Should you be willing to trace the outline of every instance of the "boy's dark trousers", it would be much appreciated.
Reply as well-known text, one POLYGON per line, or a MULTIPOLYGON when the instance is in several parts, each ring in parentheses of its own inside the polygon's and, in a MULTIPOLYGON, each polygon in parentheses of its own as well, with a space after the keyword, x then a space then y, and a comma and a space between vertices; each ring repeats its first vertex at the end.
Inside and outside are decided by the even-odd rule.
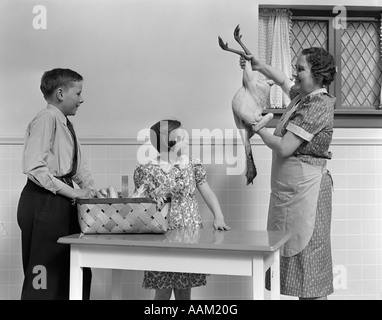
MULTIPOLYGON (((51 192, 39 186, 28 179, 27 183, 22 191, 18 205, 17 216, 18 223, 21 229, 23 270, 25 275, 21 296, 21 300, 69 300, 70 264, 70 246, 65 244, 58 244, 57 241, 60 237, 80 232, 80 228, 78 222, 76 206, 73 206, 70 199, 51 192)), ((83 268, 83 299, 89 299, 90 295, 91 277, 91 268, 83 268)))

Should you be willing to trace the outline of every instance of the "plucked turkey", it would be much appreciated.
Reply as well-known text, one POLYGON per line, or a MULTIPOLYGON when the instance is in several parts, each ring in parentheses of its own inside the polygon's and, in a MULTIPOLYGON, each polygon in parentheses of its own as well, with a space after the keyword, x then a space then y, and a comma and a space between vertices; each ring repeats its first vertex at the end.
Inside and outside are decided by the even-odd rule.
MULTIPOLYGON (((273 114, 269 113, 262 117, 263 110, 269 105, 270 89, 274 82, 270 80, 258 80, 258 73, 253 71, 251 65, 250 61, 247 61, 243 71, 242 87, 237 92, 234 96, 232 102, 232 107, 235 123, 240 132, 241 138, 245 148, 246 162, 246 173, 247 185, 252 184, 257 172, 253 157, 250 139, 256 132, 264 126, 273 118, 273 114)), ((242 56, 247 55, 251 55, 251 53, 244 45, 241 40, 240 29, 239 24, 234 31, 234 38, 240 45, 243 48, 244 52, 229 48, 228 43, 224 43, 220 36, 218 40, 220 46, 223 50, 232 52, 242 56)))

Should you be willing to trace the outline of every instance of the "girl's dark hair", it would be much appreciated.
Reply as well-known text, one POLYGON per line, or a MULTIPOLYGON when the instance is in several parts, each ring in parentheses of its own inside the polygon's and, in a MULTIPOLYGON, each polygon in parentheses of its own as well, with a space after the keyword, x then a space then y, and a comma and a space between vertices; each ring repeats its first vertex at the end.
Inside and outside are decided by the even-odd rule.
POLYGON ((332 82, 336 73, 335 61, 332 55, 328 52, 322 48, 316 47, 307 48, 302 50, 302 54, 306 55, 306 59, 311 65, 311 70, 313 78, 319 83, 320 83, 324 86, 329 86, 332 82))
POLYGON ((41 79, 40 89, 42 92, 45 98, 50 97, 58 87, 68 88, 72 85, 72 81, 73 82, 83 81, 83 77, 79 74, 73 70, 67 69, 56 68, 51 70, 44 73, 41 79))
POLYGON ((152 126, 150 132, 150 139, 151 143, 156 149, 159 153, 160 152, 164 150, 160 150, 160 145, 161 139, 166 138, 165 142, 168 148, 169 149, 165 151, 170 151, 172 147, 176 144, 176 141, 171 141, 169 140, 170 136, 170 133, 174 130, 178 129, 181 125, 181 122, 180 122, 176 120, 161 120, 152 126), (162 138, 161 137, 162 134, 162 138))

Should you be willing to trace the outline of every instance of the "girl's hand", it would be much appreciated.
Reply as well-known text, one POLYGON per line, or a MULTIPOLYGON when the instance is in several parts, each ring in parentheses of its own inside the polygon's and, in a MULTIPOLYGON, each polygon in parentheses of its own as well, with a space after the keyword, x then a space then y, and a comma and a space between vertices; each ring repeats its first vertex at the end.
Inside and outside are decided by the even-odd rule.
POLYGON ((216 218, 213 224, 213 225, 216 230, 220 230, 227 231, 231 229, 230 227, 225 224, 224 218, 216 218))
POLYGON ((168 230, 172 230, 176 229, 176 227, 173 223, 169 223, 168 226, 168 230))

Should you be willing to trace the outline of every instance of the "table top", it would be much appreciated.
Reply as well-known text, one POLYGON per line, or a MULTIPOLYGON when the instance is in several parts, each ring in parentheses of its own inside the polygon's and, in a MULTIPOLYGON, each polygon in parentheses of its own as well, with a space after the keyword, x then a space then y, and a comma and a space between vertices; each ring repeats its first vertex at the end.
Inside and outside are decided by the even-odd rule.
POLYGON ((272 252, 277 250, 290 238, 290 233, 279 231, 247 230, 238 230, 232 229, 228 231, 224 231, 212 229, 198 229, 194 230, 188 229, 177 229, 170 230, 163 234, 76 234, 59 238, 58 243, 66 244, 87 245, 105 245, 116 246, 139 247, 176 248, 189 248, 198 249, 221 250, 250 251, 263 251, 272 252))

